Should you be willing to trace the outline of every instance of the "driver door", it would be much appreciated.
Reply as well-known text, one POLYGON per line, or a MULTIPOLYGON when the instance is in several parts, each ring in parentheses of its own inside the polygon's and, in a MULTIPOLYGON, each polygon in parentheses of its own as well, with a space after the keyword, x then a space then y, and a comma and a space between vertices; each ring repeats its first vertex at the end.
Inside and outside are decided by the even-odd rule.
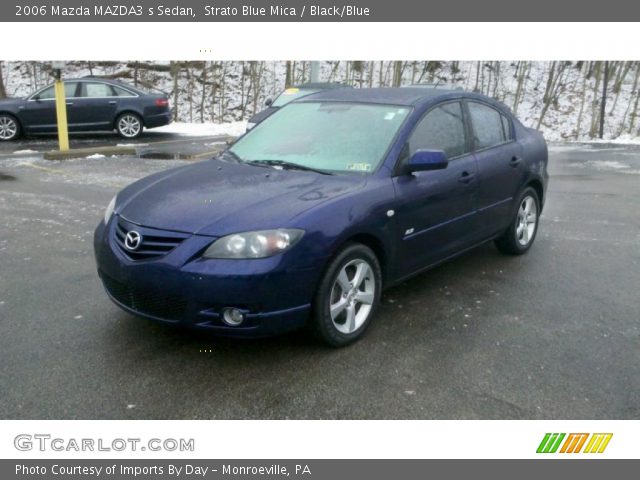
MULTIPOLYGON (((35 133, 57 132, 57 121, 54 86, 51 85, 29 98, 20 114, 21 120, 28 130, 35 133)), ((65 82, 65 94, 67 106, 67 115, 69 124, 73 124, 73 113, 72 106, 76 93, 78 82, 65 82)))
POLYGON ((471 151, 461 103, 454 101, 438 105, 427 112, 415 128, 408 141, 409 159, 417 149, 443 150, 449 159, 447 167, 441 170, 424 171, 401 175, 393 178, 398 201, 397 216, 399 252, 402 275, 408 275, 441 260, 474 243, 478 187, 476 159, 471 151))

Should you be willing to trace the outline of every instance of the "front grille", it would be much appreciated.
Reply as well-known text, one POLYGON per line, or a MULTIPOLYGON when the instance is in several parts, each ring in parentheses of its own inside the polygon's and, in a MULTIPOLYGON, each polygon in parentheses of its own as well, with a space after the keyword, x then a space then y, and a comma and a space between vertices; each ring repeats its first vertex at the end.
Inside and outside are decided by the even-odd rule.
POLYGON ((120 282, 102 273, 101 276, 105 287, 108 292, 116 301, 129 308, 137 312, 155 317, 173 321, 177 321, 184 317, 185 312, 187 308, 187 301, 180 297, 173 295, 168 295, 164 292, 150 290, 133 287, 120 282))
POLYGON ((153 229, 131 225, 127 225, 122 219, 118 219, 115 229, 115 237, 116 243, 122 252, 128 257, 133 260, 141 260, 150 259, 162 256, 170 252, 189 236, 181 233, 153 229), (135 250, 128 249, 125 245, 125 236, 132 230, 137 231, 142 237, 141 245, 135 250))

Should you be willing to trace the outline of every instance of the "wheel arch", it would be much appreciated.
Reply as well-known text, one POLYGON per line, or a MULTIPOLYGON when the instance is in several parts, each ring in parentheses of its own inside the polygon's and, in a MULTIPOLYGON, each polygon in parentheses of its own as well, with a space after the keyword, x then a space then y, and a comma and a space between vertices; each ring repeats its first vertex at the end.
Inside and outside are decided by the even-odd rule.
POLYGON ((146 129, 146 124, 144 116, 141 112, 129 107, 127 107, 122 110, 117 112, 113 121, 113 129, 117 129, 117 124, 118 120, 122 115, 129 114, 133 114, 140 118, 142 124, 146 129))
POLYGON ((18 123, 22 131, 24 129, 22 121, 19 116, 19 115, 14 112, 7 110, 0 110, 0 115, 6 115, 10 116, 15 119, 18 123))
POLYGON ((529 181, 525 186, 525 188, 530 187, 534 189, 537 193, 541 211, 544 204, 544 188, 542 183, 539 179, 535 178, 529 181))
POLYGON ((17 122, 19 131, 17 136, 12 139, 14 140, 25 135, 25 129, 22 121, 18 115, 14 112, 7 110, 0 110, 0 115, 6 115, 11 117, 17 122))
POLYGON ((371 249, 376 256, 380 265, 383 284, 384 286, 388 273, 388 266, 389 256, 386 248, 382 240, 375 235, 367 232, 360 232, 351 234, 338 243, 331 258, 335 257, 345 246, 351 243, 359 243, 371 249))

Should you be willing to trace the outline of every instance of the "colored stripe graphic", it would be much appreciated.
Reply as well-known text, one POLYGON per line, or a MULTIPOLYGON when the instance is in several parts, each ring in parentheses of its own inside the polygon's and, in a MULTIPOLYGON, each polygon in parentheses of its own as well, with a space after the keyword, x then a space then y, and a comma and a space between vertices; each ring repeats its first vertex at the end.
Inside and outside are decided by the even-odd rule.
POLYGON ((591 438, 586 447, 583 453, 603 453, 612 437, 613 433, 594 433, 591 438))
POLYGON ((589 436, 589 433, 571 433, 566 440, 561 448, 560 453, 579 453, 582 447, 586 441, 589 436))
POLYGON ((544 437, 537 450, 537 453, 555 453, 566 435, 565 433, 547 433, 544 437))
POLYGON ((570 433, 568 436, 564 433, 546 433, 543 438, 536 451, 538 453, 582 453, 603 453, 607 447, 613 435, 612 433, 570 433), (586 448, 582 449, 586 442, 586 448), (558 449, 562 443, 562 446, 558 452, 558 449), (567 437, 564 443, 561 442, 567 437))

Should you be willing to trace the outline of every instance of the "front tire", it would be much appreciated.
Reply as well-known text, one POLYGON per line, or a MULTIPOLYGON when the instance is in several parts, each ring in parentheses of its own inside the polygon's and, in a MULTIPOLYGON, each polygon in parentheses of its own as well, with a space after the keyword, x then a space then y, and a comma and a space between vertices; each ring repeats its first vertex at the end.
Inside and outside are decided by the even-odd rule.
POLYGON ((16 139, 20 136, 21 132, 20 125, 17 119, 11 115, 5 114, 0 114, 0 141, 11 141, 16 139))
POLYGON ((322 279, 313 304, 313 312, 312 327, 317 337, 327 344, 334 347, 342 347, 354 342, 362 337, 370 324, 380 300, 382 283, 381 269, 378 259, 372 250, 362 244, 354 243, 344 247, 330 263, 322 279))
POLYGON ((133 113, 124 113, 119 116, 116 121, 116 129, 118 133, 122 138, 133 139, 140 137, 143 131, 143 123, 141 117, 133 113))
POLYGON ((535 239, 538 229, 540 206, 539 198, 536 191, 532 187, 527 187, 521 194, 517 203, 517 209, 508 228, 495 242, 495 244, 499 251, 506 254, 519 255, 526 253, 532 245, 535 239))

